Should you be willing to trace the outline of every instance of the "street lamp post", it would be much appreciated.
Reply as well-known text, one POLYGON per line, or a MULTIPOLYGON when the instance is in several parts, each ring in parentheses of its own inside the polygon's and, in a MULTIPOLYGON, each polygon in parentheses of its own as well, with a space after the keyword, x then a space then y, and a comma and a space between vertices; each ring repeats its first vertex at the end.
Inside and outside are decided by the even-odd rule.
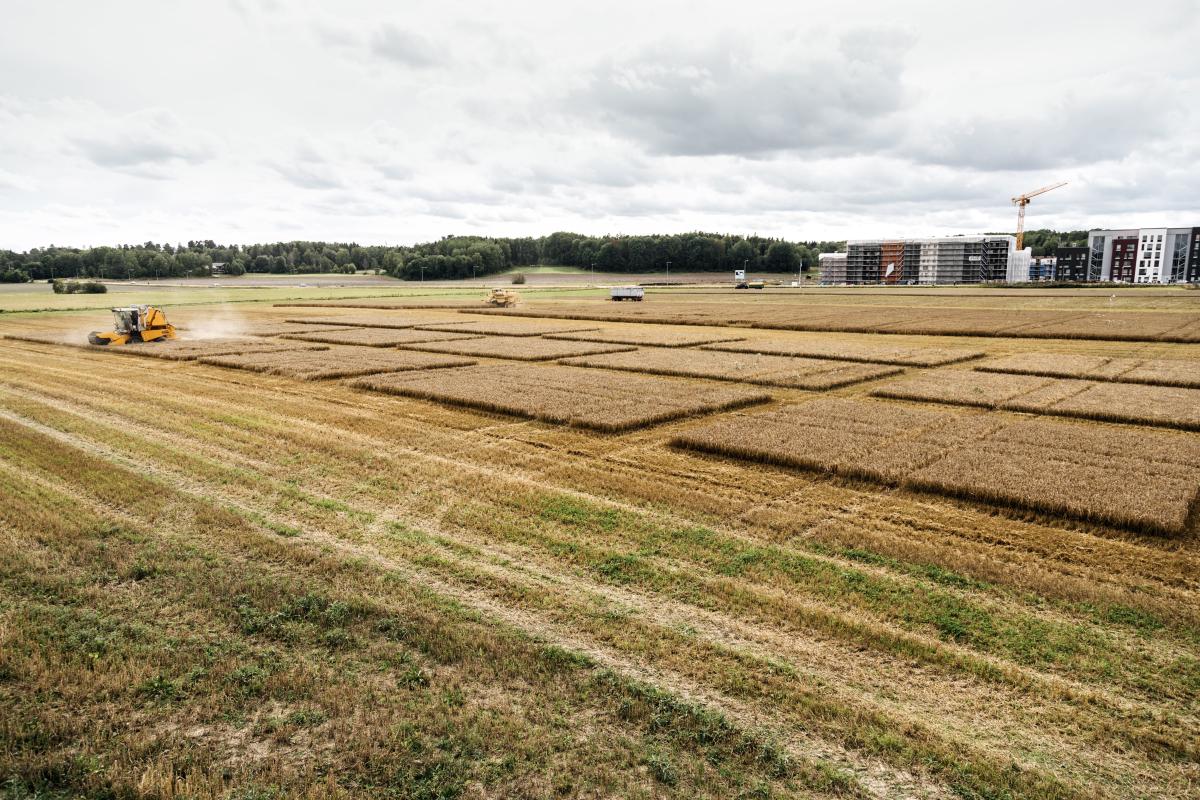
POLYGON ((591 272, 592 282, 594 285, 595 263, 596 262, 591 262, 591 272))
POLYGON ((668 259, 666 262, 666 282, 669 286, 670 281, 669 276, 669 272, 671 263, 668 259))

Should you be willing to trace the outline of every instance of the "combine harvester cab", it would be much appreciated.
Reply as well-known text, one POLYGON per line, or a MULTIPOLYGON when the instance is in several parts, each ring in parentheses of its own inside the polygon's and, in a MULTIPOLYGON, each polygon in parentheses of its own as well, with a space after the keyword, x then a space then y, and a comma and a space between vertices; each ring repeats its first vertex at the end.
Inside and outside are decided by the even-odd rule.
POLYGON ((485 303, 491 306, 504 308, 515 306, 519 300, 518 294, 514 291, 502 288, 493 288, 485 299, 485 303))
POLYGON ((114 330, 106 332, 90 332, 88 338, 89 343, 95 345, 123 345, 132 342, 147 342, 177 338, 174 326, 168 323, 164 312, 156 307, 145 305, 112 308, 116 324, 114 330))

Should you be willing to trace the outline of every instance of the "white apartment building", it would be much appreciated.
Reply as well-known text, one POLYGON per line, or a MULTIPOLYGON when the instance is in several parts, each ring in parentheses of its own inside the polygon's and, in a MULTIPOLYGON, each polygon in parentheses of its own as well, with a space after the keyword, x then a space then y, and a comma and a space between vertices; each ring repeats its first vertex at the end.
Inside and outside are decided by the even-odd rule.
POLYGON ((1093 231, 1089 234, 1088 249, 1088 280, 1113 281, 1132 283, 1171 283, 1196 280, 1200 275, 1200 227, 1187 228, 1153 228, 1093 231))

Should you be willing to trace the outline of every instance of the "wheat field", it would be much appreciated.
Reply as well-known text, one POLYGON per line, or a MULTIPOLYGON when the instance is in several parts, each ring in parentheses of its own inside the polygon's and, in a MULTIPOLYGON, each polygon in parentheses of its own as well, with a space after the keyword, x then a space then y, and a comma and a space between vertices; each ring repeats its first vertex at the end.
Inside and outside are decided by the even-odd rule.
POLYGON ((818 359, 753 354, 657 348, 643 349, 565 359, 564 363, 580 366, 667 375, 735 381, 761 385, 813 390, 826 390, 898 374, 903 370, 895 367, 818 359))
POLYGON ((913 379, 874 388, 871 393, 879 397, 965 405, 1138 424, 1180 428, 1186 430, 1200 430, 1200 389, 1042 377, 962 370, 925 373, 913 379))
POLYGON ((434 369, 474 365, 473 360, 451 356, 413 352, 385 351, 368 347, 335 346, 317 350, 288 349, 203 356, 199 359, 203 364, 280 375, 307 380, 331 379, 385 372, 434 369))
MULTIPOLYGON (((478 357, 478 364, 320 380, 279 367, 295 358, 329 378, 343 368, 458 355, 335 344, 322 351, 249 353, 234 357, 272 371, 117 355, 115 348, 69 346, 112 320, 104 310, 0 315, 0 340, 0 797, 143 797, 250 800, 285 798, 1033 798, 1037 800, 1193 798, 1200 783, 1200 433, 1131 421, 1105 421, 870 394, 920 381, 945 388, 967 375, 995 377, 985 395, 1010 398, 1012 388, 1087 384, 1097 391, 1163 388, 1131 383, 977 372, 993 360, 1049 354, 1200 365, 1200 346, 1168 341, 766 332, 731 326, 730 337, 800 341, 828 355, 886 350, 987 352, 987 361, 903 366, 905 373, 821 391, 478 357)), ((928 296, 887 293, 907 313, 997 310, 1187 316, 1195 291, 1159 299, 1132 291, 1098 299, 1078 293, 970 295, 950 290, 928 296)), ((298 310, 245 301, 235 308, 169 307, 168 316, 192 329, 226 316, 241 330, 275 331, 298 310)), ((732 319, 751 319, 766 302, 781 322, 814 314, 808 288, 798 300, 720 295, 698 304, 732 319)), ((744 357, 688 345, 637 351, 744 357)), ((684 301, 648 289, 645 314, 684 301)), ((1158 401, 1096 393, 1100 408, 1158 401)), ((551 312, 578 299, 530 299, 523 307, 551 312)), ((509 346, 575 342, 508 335, 509 346)), ((454 309, 393 313, 454 316, 454 309)))
POLYGON ((1200 388, 1200 370, 1194 362, 1185 360, 1146 359, 1047 353, 1013 355, 976 365, 975 369, 983 371, 1070 378, 1192 388, 1200 388))

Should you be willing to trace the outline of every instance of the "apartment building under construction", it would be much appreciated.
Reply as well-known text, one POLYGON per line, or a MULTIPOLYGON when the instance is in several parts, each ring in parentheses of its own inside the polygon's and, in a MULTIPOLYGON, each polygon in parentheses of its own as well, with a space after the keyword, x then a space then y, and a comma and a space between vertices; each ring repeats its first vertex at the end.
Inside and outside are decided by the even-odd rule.
POLYGON ((1016 258, 1015 237, 1004 235, 946 237, 925 239, 851 240, 847 246, 845 284, 947 284, 1013 280, 1025 280, 1027 275, 1013 275, 1014 267, 1029 260, 1016 258))

